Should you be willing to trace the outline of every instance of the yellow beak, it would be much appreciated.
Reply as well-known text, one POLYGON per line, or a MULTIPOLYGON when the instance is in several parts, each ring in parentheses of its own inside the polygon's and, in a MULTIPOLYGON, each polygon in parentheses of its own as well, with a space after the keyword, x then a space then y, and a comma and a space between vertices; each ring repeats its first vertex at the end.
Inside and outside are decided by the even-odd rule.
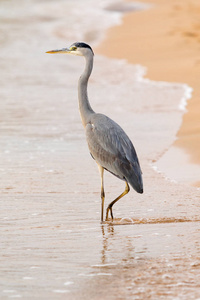
POLYGON ((65 53, 69 53, 72 51, 68 48, 61 48, 63 49, 52 50, 45 52, 47 53, 54 54, 59 53, 64 54, 65 53))

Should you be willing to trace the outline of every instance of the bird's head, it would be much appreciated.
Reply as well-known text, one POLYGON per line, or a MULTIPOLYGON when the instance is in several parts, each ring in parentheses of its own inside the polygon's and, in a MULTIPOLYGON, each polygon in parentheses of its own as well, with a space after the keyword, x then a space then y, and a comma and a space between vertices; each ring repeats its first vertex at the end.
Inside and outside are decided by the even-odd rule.
POLYGON ((46 53, 56 54, 57 53, 65 54, 69 54, 81 56, 88 56, 86 55, 90 54, 94 55, 92 48, 87 44, 82 42, 75 42, 68 48, 64 48, 55 50, 47 51, 46 53))

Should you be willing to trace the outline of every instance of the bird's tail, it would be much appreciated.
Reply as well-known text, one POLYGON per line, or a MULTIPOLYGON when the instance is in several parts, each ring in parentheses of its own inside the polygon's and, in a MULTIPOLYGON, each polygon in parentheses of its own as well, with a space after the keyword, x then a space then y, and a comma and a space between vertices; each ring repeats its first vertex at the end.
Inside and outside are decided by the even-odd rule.
POLYGON ((135 162, 133 167, 132 165, 131 172, 129 171, 126 177, 126 179, 131 186, 132 186, 135 191, 142 194, 143 192, 143 186, 142 173, 139 164, 136 163, 135 162))

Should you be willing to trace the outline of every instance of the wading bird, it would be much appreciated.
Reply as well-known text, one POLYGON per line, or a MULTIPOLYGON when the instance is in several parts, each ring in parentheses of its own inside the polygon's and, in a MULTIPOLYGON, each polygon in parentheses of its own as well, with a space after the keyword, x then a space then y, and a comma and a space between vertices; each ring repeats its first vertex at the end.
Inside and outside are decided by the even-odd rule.
POLYGON ((92 48, 87 44, 80 42, 76 42, 69 47, 56 50, 52 50, 47 52, 53 54, 57 53, 84 56, 86 61, 85 69, 78 82, 78 91, 79 107, 82 123, 85 129, 88 146, 92 157, 96 162, 99 168, 101 177, 101 222, 103 222, 104 206, 105 193, 104 190, 104 179, 103 181, 104 170, 106 170, 125 182, 126 186, 124 192, 121 194, 108 205, 106 213, 106 222, 108 219, 109 212, 113 221, 113 216, 112 207, 116 202, 129 192, 129 183, 137 193, 143 193, 142 173, 135 149, 130 139, 120 126, 108 117, 102 114, 94 112, 88 100, 87 87, 89 78, 93 68, 93 60, 94 54, 92 48))

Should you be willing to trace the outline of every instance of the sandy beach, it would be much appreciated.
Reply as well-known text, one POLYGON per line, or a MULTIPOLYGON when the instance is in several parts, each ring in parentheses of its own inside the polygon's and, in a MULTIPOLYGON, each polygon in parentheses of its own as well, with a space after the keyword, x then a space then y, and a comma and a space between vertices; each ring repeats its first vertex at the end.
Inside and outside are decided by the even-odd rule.
MULTIPOLYGON (((199 279, 200 275, 200 191, 189 182, 176 181, 157 170, 156 165, 171 147, 181 126, 184 112, 179 109, 180 100, 185 96, 185 84, 193 84, 182 77, 176 80, 175 76, 161 74, 170 66, 171 60, 165 65, 159 56, 146 50, 161 43, 151 41, 148 34, 143 35, 139 30, 142 24, 148 27, 144 21, 138 21, 138 35, 134 38, 129 36, 134 22, 142 16, 148 21, 151 15, 161 10, 166 14, 170 8, 163 1, 152 10, 127 12, 127 7, 118 3, 108 5, 107 1, 94 2, 87 0, 77 1, 67 0, 28 1, 12 2, 1 0, 0 17, 1 32, 0 89, 1 108, 0 113, 1 136, 0 141, 0 245, 0 299, 19 298, 23 299, 74 300, 111 300, 176 299, 184 300, 200 298, 199 279), (113 207, 114 219, 100 225, 100 176, 96 165, 89 153, 78 109, 77 92, 77 82, 85 63, 82 57, 45 54, 49 50, 70 46, 74 41, 85 41, 95 49, 94 67, 88 88, 90 103, 95 111, 104 113, 121 125, 133 142, 138 154, 143 173, 144 185, 144 194, 137 194, 133 189, 113 207), (149 68, 154 56, 157 63, 155 78, 149 68), (132 55, 132 40, 141 39, 136 48, 137 57, 132 55), (126 12, 122 24, 106 31, 111 25, 119 25, 122 11, 126 12), (147 52, 152 54, 152 59, 143 60, 147 52), (154 80, 144 78, 145 66, 149 67, 146 77, 154 80), (123 26, 128 26, 131 30, 126 30, 123 26), (97 48, 99 40, 103 42, 97 48), (141 47, 148 40, 148 45, 141 47), (128 58, 134 59, 129 64, 128 58)), ((124 182, 105 171, 106 206, 124 190, 124 182)), ((181 34, 170 35, 174 42, 183 42, 181 34)), ((195 39, 185 36, 184 40, 196 47, 195 39)), ((157 26, 152 31, 152 39, 156 39, 157 26)), ((183 119, 191 115, 188 105, 188 112, 183 119)), ((182 67, 190 62, 185 59, 182 67)), ((184 134, 184 138, 190 138, 189 134, 184 134)), ((193 104, 194 96, 188 103, 193 104)))
MULTIPOLYGON (((200 25, 199 17, 200 7, 198 0, 189 1, 189 0, 180 1, 168 0, 170 1, 150 0, 145 1, 138 1, 150 5, 149 9, 128 13, 124 16, 122 25, 109 29, 107 36, 101 45, 97 49, 97 51, 109 57, 121 58, 126 59, 131 63, 136 64, 141 64, 147 67, 147 72, 146 77, 152 80, 172 82, 186 83, 193 89, 192 98, 188 101, 187 110, 183 117, 183 122, 177 134, 178 139, 174 143, 174 147, 181 147, 188 155, 188 160, 192 163, 200 164, 200 154, 199 150, 200 146, 200 89, 199 85, 200 71, 199 55, 200 45, 199 43, 200 39, 199 31, 200 25)), ((196 186, 199 186, 199 178, 196 178, 196 186)))

